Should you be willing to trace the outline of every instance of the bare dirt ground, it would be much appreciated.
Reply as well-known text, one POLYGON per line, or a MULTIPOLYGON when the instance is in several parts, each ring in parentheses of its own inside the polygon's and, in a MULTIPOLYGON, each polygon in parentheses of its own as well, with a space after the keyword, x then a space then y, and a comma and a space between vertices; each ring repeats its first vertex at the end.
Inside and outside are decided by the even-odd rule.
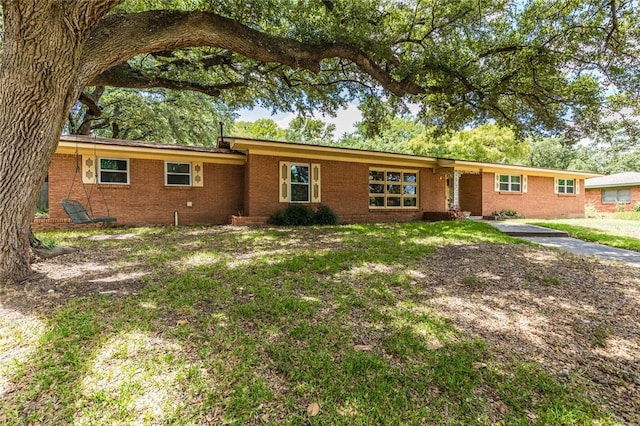
MULTIPOLYGON (((396 291, 398 297, 410 298, 448 319, 464 334, 481 337, 486 343, 497 362, 532 361, 567 382, 583 385, 593 401, 607 408, 626 424, 640 424, 640 269, 595 260, 534 246, 506 244, 463 244, 443 246, 416 265, 413 271, 415 289, 410 292, 396 291)), ((120 246, 101 246, 98 251, 89 245, 75 251, 37 262, 33 268, 39 273, 22 285, 2 288, 2 299, 5 306, 22 307, 46 316, 54 308, 73 298, 108 293, 114 296, 135 295, 143 285, 141 278, 152 272, 148 265, 119 263, 123 253, 120 246)))

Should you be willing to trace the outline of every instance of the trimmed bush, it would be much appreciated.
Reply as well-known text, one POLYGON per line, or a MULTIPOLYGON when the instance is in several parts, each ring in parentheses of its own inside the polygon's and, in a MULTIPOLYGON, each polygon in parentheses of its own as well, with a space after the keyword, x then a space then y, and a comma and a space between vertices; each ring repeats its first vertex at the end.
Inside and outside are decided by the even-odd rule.
POLYGON ((326 205, 321 204, 317 207, 317 211, 314 214, 313 219, 313 223, 319 225, 336 225, 338 222, 338 216, 333 209, 326 205))
POLYGON ((287 213, 286 215, 286 210, 278 210, 271 215, 268 220, 268 223, 279 226, 285 226, 289 225, 289 219, 287 213))
POLYGON ((320 204, 315 212, 308 206, 301 204, 291 204, 285 209, 277 211, 270 216, 268 223, 280 226, 306 226, 314 224, 323 225, 335 225, 338 221, 338 215, 327 205, 320 204))
POLYGON ((634 212, 640 212, 640 202, 636 203, 633 209, 634 212))
POLYGON ((286 209, 278 211, 270 216, 269 223, 281 226, 307 226, 313 224, 314 211, 309 207, 302 204, 291 204, 286 209))

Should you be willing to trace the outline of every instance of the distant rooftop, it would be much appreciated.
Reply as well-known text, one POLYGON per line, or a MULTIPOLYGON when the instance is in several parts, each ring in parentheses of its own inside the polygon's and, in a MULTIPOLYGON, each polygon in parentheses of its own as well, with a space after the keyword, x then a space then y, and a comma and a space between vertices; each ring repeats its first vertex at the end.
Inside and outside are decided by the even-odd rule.
POLYGON ((625 172, 599 177, 585 179, 585 187, 588 188, 613 187, 622 186, 635 186, 640 185, 640 172, 625 172))

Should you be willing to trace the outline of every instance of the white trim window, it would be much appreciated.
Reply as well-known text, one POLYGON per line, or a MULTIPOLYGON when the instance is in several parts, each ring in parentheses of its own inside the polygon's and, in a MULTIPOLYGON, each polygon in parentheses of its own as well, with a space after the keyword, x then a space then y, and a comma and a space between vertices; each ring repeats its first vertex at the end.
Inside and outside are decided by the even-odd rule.
POLYGON ((410 170, 389 170, 373 168, 369 170, 368 188, 369 186, 369 209, 417 209, 419 205, 418 200, 419 186, 418 171, 410 170))
POLYGON ((171 162, 167 161, 165 164, 165 186, 192 186, 192 172, 191 163, 186 162, 171 162))
POLYGON ((321 202, 321 188, 320 184, 321 178, 321 171, 320 164, 308 163, 283 162, 279 162, 279 176, 280 180, 279 191, 279 201, 293 203, 317 203, 321 202))
POLYGON ((290 202, 295 203, 306 203, 310 202, 310 164, 300 164, 292 163, 289 170, 290 176, 290 202))
POLYGON ((631 203, 631 191, 628 187, 623 189, 602 189, 602 203, 631 203))
POLYGON ((99 168, 98 173, 99 183, 104 184, 129 184, 129 159, 107 158, 98 158, 98 164, 99 168))
POLYGON ((576 189, 577 189, 576 183, 576 179, 571 179, 558 178, 556 181, 556 194, 564 194, 573 195, 577 193, 576 189))
POLYGON ((518 175, 496 174, 496 191, 503 192, 525 192, 524 187, 525 183, 524 182, 525 180, 522 175, 518 175))

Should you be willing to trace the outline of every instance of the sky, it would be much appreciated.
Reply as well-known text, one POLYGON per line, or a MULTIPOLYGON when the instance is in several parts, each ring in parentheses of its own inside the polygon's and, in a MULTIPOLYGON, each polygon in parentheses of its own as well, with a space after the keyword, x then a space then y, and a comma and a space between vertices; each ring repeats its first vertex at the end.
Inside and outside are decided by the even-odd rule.
MULTIPOLYGON (((350 133, 356 130, 354 124, 363 118, 356 104, 350 104, 348 107, 337 112, 336 117, 324 116, 318 114, 313 118, 323 120, 324 122, 335 124, 336 128, 334 135, 337 139, 345 133, 350 133)), ((286 129, 291 121, 297 116, 293 113, 279 113, 271 116, 271 110, 259 107, 257 107, 251 110, 245 109, 238 111, 240 115, 238 121, 254 121, 258 119, 267 118, 273 119, 281 128, 286 129)))

